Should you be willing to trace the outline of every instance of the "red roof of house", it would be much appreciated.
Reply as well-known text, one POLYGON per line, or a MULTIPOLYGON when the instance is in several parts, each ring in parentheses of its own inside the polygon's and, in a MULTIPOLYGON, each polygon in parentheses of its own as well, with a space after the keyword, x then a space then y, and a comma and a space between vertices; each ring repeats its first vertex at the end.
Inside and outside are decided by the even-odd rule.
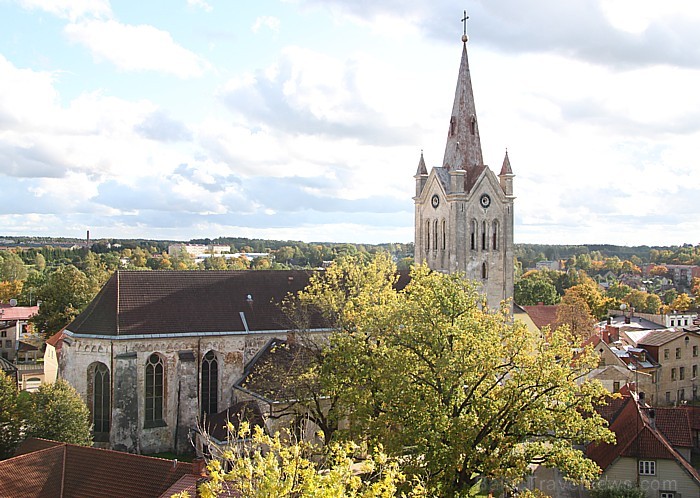
POLYGON ((40 307, 36 306, 23 307, 21 306, 12 306, 8 304, 0 304, 0 319, 5 321, 22 320, 27 320, 37 313, 40 307))
POLYGON ((19 456, 0 462, 0 496, 34 498, 115 498, 119 497, 140 498, 151 498, 160 496, 183 476, 193 473, 193 464, 82 446, 30 439, 20 447, 19 456))
POLYGON ((656 426, 674 447, 681 447, 692 448, 693 444, 689 412, 681 408, 669 407, 658 407, 646 411, 647 417, 653 409, 656 426))
MULTIPOLYGON (((624 398, 622 407, 610 424, 610 430, 614 432, 616 436, 615 444, 599 443, 590 445, 586 451, 587 456, 597 463, 600 468, 605 470, 620 457, 627 457, 647 459, 666 459, 676 461, 700 486, 700 475, 691 465, 672 445, 669 439, 652 422, 650 416, 651 409, 641 409, 635 399, 631 396, 624 398)), ((684 437, 674 431, 681 431, 680 424, 671 430, 671 437, 675 439, 684 440, 684 437)), ((663 414, 664 423, 669 423, 671 415, 663 414)))
POLYGON ((559 307, 558 305, 549 305, 537 304, 539 305, 521 306, 526 312, 536 326, 540 329, 546 326, 553 327, 557 319, 557 311, 559 307))
POLYGON ((65 335, 64 332, 65 329, 63 329, 58 332, 54 334, 46 340, 46 343, 54 347, 57 352, 61 349, 65 335))

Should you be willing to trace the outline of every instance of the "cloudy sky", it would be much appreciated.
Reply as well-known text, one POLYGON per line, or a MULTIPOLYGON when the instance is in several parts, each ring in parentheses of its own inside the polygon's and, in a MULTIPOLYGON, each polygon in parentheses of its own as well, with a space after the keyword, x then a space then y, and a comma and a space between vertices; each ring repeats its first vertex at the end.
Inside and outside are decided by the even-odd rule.
POLYGON ((549 243, 679 244, 700 242, 700 149, 700 3, 693 0, 472 0, 460 3, 450 0, 213 0, 0 0, 0 235, 84 236, 126 238, 179 239, 226 236, 345 242, 407 242, 413 240, 413 177, 422 149, 429 167, 441 164, 461 52, 462 10, 469 10, 469 55, 485 162, 498 171, 507 147, 516 178, 516 242, 549 243))

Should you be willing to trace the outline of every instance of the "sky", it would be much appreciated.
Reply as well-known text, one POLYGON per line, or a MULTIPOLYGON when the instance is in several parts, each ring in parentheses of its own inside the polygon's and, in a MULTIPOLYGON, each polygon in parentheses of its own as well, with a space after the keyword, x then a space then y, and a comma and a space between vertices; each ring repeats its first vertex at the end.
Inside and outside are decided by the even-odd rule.
POLYGON ((84 237, 88 229, 92 238, 140 238, 178 240, 223 236, 326 242, 380 243, 413 241, 415 170, 423 150, 428 167, 441 166, 462 47, 462 10, 468 10, 469 59, 485 162, 497 173, 507 149, 515 176, 515 243, 657 245, 700 244, 700 150, 700 3, 693 0, 469 0, 147 0, 0 0, 0 235, 84 237))

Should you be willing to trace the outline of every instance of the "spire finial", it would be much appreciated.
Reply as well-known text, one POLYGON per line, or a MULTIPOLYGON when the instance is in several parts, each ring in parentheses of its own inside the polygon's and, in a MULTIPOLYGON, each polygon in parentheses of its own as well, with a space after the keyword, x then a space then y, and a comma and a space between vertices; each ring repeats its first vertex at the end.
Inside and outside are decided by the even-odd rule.
POLYGON ((469 17, 467 14, 466 10, 464 10, 464 16, 462 20, 463 24, 463 33, 462 40, 464 44, 468 41, 467 30, 467 19, 468 21, 469 17))

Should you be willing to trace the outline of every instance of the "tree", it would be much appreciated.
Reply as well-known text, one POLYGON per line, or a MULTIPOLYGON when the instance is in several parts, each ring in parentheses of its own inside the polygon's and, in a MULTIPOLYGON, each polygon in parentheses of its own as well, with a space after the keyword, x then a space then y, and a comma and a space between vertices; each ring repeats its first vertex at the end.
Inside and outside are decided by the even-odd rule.
POLYGON ((661 308, 662 304, 661 298, 657 295, 652 293, 647 296, 644 308, 642 308, 642 311, 648 313, 655 314, 659 313, 661 308))
POLYGON ((672 310, 681 311, 687 311, 692 305, 692 301, 690 297, 685 293, 680 293, 669 305, 672 310))
POLYGON ((541 276, 539 272, 535 272, 535 274, 531 274, 520 279, 514 286, 514 301, 520 305, 536 305, 540 303, 547 305, 557 304, 559 297, 556 287, 545 277, 541 276))
MULTIPOLYGON (((389 460, 381 450, 375 450, 359 467, 361 475, 356 474, 357 467, 352 455, 360 448, 352 443, 336 444, 319 459, 320 449, 311 444, 300 442, 284 442, 279 433, 269 437, 257 426, 251 435, 247 424, 243 423, 238 436, 252 441, 240 446, 234 446, 223 452, 229 457, 224 460, 211 460, 208 464, 210 479, 199 486, 198 495, 204 498, 214 498, 225 491, 231 491, 233 495, 243 498, 298 497, 333 498, 337 497, 360 498, 387 498, 395 496, 399 484, 406 479, 400 471, 396 461, 389 460)), ((426 496, 422 486, 417 486, 406 496, 417 498, 426 496)), ((174 495, 182 498, 187 495, 174 495)))
POLYGON ((23 261, 16 253, 9 251, 0 251, 0 281, 6 281, 25 280, 27 277, 27 270, 23 261))
POLYGON ((18 391, 16 381, 0 370, 0 461, 13 456, 15 450, 22 438, 21 433, 22 421, 18 405, 18 391))
POLYGON ((48 276, 46 282, 37 290, 36 299, 42 301, 39 311, 31 320, 40 331, 48 336, 56 332, 66 325, 81 312, 94 296, 97 290, 92 282, 79 269, 72 265, 60 267, 48 276))
POLYGON ((79 394, 67 381, 60 379, 52 384, 42 384, 36 392, 32 393, 25 413, 26 421, 26 437, 36 437, 86 446, 90 446, 92 442, 90 415, 89 411, 79 394))
POLYGON ((594 332, 595 320, 586 301, 577 293, 568 291, 563 297, 558 307, 557 312, 556 327, 566 326, 572 335, 577 338, 579 343, 591 336, 594 332))
POLYGON ((23 285, 23 281, 19 280, 12 281, 4 281, 0 282, 0 303, 8 303, 11 299, 20 297, 22 293, 23 285))
MULTIPOLYGON (((505 307, 499 311, 487 310, 475 285, 459 276, 430 272, 425 266, 413 269, 411 281, 403 291, 382 292, 380 299, 372 289, 386 289, 394 280, 381 273, 366 283, 370 288, 349 291, 357 295, 337 312, 340 333, 333 335, 327 359, 343 387, 342 396, 350 421, 351 433, 382 444, 390 455, 400 456, 404 470, 410 476, 421 476, 432 496, 463 496, 480 478, 499 478, 517 482, 527 473, 528 464, 536 459, 545 465, 557 467, 572 479, 591 479, 598 474, 597 466, 572 445, 592 441, 611 441, 613 437, 593 408, 603 401, 606 392, 598 382, 575 382, 597 365, 598 359, 588 351, 575 357, 570 333, 564 328, 553 332, 546 339, 513 320, 505 307)), ((320 303, 339 303, 348 293, 348 286, 329 282, 316 297, 320 303)), ((351 266, 345 273, 360 272, 351 266)))

